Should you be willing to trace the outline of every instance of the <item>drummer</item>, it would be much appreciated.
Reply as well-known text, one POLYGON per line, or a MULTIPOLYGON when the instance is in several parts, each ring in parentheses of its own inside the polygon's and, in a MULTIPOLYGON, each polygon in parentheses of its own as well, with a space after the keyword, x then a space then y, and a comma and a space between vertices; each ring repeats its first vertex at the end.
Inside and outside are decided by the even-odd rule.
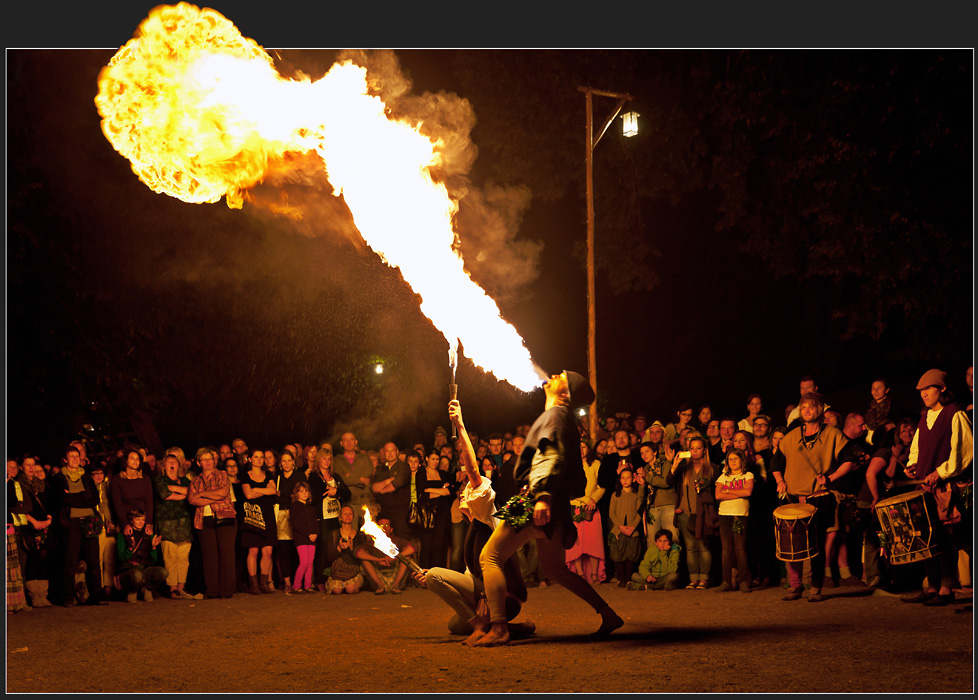
MULTIPOLYGON (((827 486, 828 478, 839 466, 839 456, 848 439, 841 431, 823 422, 824 402, 819 394, 812 392, 802 396, 798 407, 802 423, 788 431, 780 443, 780 448, 773 456, 771 470, 777 484, 778 496, 782 503, 808 503, 816 508, 813 526, 817 551, 811 561, 811 586, 808 598, 809 602, 823 601, 821 591, 825 576, 825 541, 828 528, 835 523, 836 499, 827 486)), ((802 579, 804 561, 786 562, 790 590, 783 600, 796 600, 802 597, 803 590, 802 579)))
MULTIPOLYGON (((924 489, 933 492, 949 488, 956 482, 970 481, 973 456, 973 435, 971 422, 967 414, 955 403, 946 385, 947 374, 940 369, 931 369, 923 375, 916 386, 927 411, 922 416, 912 442, 905 472, 911 479, 920 480, 924 489)), ((927 583, 918 595, 901 600, 910 603, 922 603, 928 606, 945 606, 955 601, 952 588, 956 581, 958 547, 971 547, 970 531, 956 532, 956 528, 947 522, 938 531, 941 537, 941 553, 924 561, 927 583)), ((960 526, 969 527, 970 523, 962 522, 960 526)))

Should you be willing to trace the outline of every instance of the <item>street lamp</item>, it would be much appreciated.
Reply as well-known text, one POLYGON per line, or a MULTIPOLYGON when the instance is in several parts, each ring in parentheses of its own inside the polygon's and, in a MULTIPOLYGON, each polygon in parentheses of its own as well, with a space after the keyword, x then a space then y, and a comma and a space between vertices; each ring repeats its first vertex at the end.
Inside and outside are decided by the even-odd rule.
MULTIPOLYGON (((593 151, 608 128, 620 112, 625 103, 633 99, 629 94, 595 90, 590 87, 577 88, 586 95, 586 177, 587 201, 587 270, 588 292, 588 354, 589 380, 595 393, 595 400, 590 406, 589 431, 592 442, 596 439, 598 418, 597 413, 596 332, 595 293, 593 182, 592 169, 593 151), (596 137, 594 136, 592 110, 592 95, 614 98, 618 101, 616 107, 605 120, 596 137)), ((631 112, 631 124, 637 133, 637 113, 631 112)))
POLYGON ((637 120, 640 115, 637 112, 631 111, 622 115, 623 123, 623 135, 626 137, 631 137, 637 135, 638 131, 638 125, 637 120))

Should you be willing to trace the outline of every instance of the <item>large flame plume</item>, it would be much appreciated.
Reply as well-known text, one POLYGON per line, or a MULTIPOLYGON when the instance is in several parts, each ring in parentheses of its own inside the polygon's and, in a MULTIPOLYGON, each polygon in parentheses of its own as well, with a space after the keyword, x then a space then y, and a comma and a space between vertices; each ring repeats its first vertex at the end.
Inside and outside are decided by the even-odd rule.
POLYGON ((397 268, 422 301, 421 310, 447 338, 452 353, 461 341, 465 354, 478 366, 526 392, 540 386, 546 375, 534 364, 516 329, 502 319, 497 304, 470 278, 456 249, 453 219, 459 208, 443 184, 432 180, 431 170, 439 165, 441 144, 423 135, 417 125, 389 118, 384 101, 369 93, 366 69, 349 61, 337 63, 320 80, 281 78, 270 56, 217 11, 183 3, 155 8, 100 74, 96 102, 105 136, 131 163, 135 173, 150 189, 193 203, 218 202, 223 196, 230 207, 242 207, 248 190, 298 154, 317 153, 335 193, 343 197, 365 242, 388 264, 397 268))

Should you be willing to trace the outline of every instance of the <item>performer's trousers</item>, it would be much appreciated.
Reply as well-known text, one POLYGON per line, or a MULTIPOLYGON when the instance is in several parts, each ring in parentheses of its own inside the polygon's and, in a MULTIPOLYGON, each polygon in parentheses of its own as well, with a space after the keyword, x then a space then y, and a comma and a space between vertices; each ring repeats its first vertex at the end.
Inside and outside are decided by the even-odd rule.
POLYGON ((518 549, 531 540, 536 540, 538 554, 544 573, 550 580, 563 586, 586 602, 597 612, 608 605, 586 580, 568 568, 565 563, 565 550, 562 543, 563 524, 556 524, 552 538, 547 538, 543 531, 535 525, 528 525, 518 531, 505 521, 493 531, 480 556, 487 601, 490 609, 490 622, 494 624, 506 622, 506 581, 502 566, 518 549))

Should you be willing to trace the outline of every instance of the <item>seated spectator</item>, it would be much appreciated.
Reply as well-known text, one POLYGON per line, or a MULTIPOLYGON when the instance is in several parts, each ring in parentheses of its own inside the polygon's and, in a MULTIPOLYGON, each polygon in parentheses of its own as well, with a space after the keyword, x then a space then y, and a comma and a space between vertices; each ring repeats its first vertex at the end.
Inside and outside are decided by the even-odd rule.
POLYGON ((678 570, 681 547, 678 543, 673 543, 673 533, 667 529, 661 529, 654 534, 654 546, 648 547, 637 571, 632 576, 631 582, 628 588, 632 590, 675 590, 678 584, 679 576, 678 570))
MULTIPOLYGON (((355 550, 355 555, 360 561, 362 571, 371 582, 375 595, 379 595, 387 593, 396 594, 401 594, 408 571, 407 564, 377 549, 369 535, 367 535, 368 541, 355 550)), ((413 545, 406 539, 398 537, 394 534, 390 520, 381 516, 378 520, 377 524, 391 540, 398 549, 400 556, 411 557, 415 552, 413 545)))
POLYGON ((128 514, 127 520, 128 526, 125 530, 129 534, 117 533, 117 539, 120 586, 127 597, 127 602, 132 603, 137 602, 138 593, 142 593, 143 602, 153 602, 153 590, 167 579, 167 570, 157 564, 158 554, 156 548, 162 540, 161 535, 153 535, 149 532, 146 520, 146 515, 141 509, 132 509, 128 514))
POLYGON ((359 561, 354 552, 369 543, 368 536, 357 528, 353 507, 345 504, 339 511, 339 528, 332 530, 328 533, 327 551, 329 555, 330 574, 326 582, 326 591, 331 594, 358 594, 364 582, 359 561))

